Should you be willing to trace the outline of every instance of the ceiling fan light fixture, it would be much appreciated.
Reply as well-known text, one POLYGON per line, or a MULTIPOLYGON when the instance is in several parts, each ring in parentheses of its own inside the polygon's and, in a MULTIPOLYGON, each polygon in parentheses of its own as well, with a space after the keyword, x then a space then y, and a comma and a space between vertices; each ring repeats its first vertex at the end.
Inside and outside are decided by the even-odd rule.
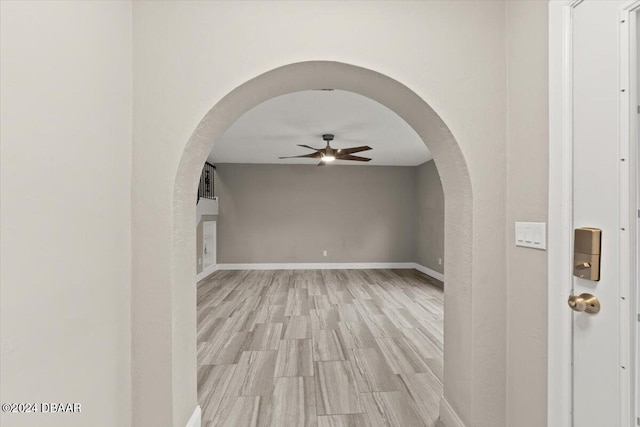
POLYGON ((371 147, 367 146, 363 146, 340 149, 331 148, 330 143, 334 138, 334 134, 323 134, 322 137, 326 144, 326 148, 315 148, 311 146, 302 144, 298 144, 298 146, 313 150, 313 152, 305 155, 279 157, 280 159, 299 158, 305 158, 320 159, 318 166, 322 166, 335 161, 335 160, 339 160, 367 162, 371 160, 370 158, 352 155, 363 151, 371 150, 371 147))

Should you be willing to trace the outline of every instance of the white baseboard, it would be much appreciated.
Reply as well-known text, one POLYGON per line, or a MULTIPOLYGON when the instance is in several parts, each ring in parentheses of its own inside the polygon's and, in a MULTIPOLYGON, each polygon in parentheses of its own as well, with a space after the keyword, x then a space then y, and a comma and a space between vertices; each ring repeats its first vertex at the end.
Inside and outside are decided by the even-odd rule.
POLYGON ((385 263, 254 263, 242 264, 238 263, 222 264, 217 265, 217 270, 287 270, 310 269, 415 269, 415 263, 400 263, 389 262, 385 263))
POLYGON ((201 427, 201 408, 198 404, 194 410, 193 414, 192 415, 186 425, 186 427, 201 427))
POLYGON ((443 395, 440 401, 440 415, 439 413, 440 420, 444 425, 446 427, 465 427, 464 423, 462 422, 460 418, 452 408, 443 395))
POLYGON ((444 283, 444 275, 429 268, 413 262, 383 262, 381 263, 239 263, 217 264, 216 268, 212 271, 198 275, 198 280, 217 270, 291 270, 314 269, 415 269, 444 283))
POLYGON ((417 270, 425 274, 441 281, 442 282, 444 282, 444 275, 429 268, 416 263, 414 267, 417 270))
POLYGON ((208 269, 204 270, 196 276, 196 282, 198 282, 204 279, 219 269, 217 264, 212 264, 208 269))

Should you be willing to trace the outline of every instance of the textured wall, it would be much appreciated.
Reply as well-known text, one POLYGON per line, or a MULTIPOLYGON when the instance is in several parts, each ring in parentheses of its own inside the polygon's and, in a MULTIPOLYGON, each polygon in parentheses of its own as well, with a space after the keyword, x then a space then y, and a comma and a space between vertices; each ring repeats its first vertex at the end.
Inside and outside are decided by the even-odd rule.
POLYGON ((444 254, 445 228, 444 195, 439 175, 434 161, 429 161, 417 167, 416 180, 417 178, 416 195, 417 201, 416 224, 415 262, 440 273, 444 273, 444 254))
POLYGON ((1 59, 1 180, 1 259, 0 263, 1 389, 2 402, 81 402, 81 414, 0 414, 0 426, 126 427, 131 423, 131 334, 130 311, 131 253, 131 154, 132 8, 129 2, 1 2, 1 59))
POLYGON ((547 252, 514 246, 514 221, 547 221, 548 199, 548 39, 547 35, 548 3, 536 1, 508 1, 507 8, 508 124, 507 203, 507 233, 506 237, 508 285, 507 410, 507 425, 517 427, 537 427, 547 425, 547 252), (537 304, 523 304, 522 301, 537 301, 537 304))
POLYGON ((216 194, 219 198, 218 243, 218 263, 290 263, 325 262, 413 262, 414 256, 416 201, 416 167, 352 166, 331 165, 324 168, 311 165, 228 164, 216 164, 216 194), (328 256, 322 256, 325 249, 328 256))
POLYGON ((447 237, 445 274, 451 286, 446 298, 445 345, 445 397, 462 419, 474 427, 505 426, 506 342, 506 208, 506 51, 504 2, 431 2, 136 2, 134 6, 134 73, 133 192, 134 198, 133 377, 136 425, 183 425, 195 407, 195 292, 186 285, 194 280, 193 249, 196 245, 193 196, 199 168, 216 138, 238 116, 261 100, 290 91, 330 86, 355 91, 384 103, 407 121, 432 148, 446 194, 447 237), (337 65, 329 70, 312 64, 254 77, 288 64, 317 60, 351 64, 382 73, 383 77, 360 70, 342 73, 337 65), (422 98, 435 109, 439 117, 414 98, 422 98), (407 86, 388 84, 386 78, 407 86))
POLYGON ((195 349, 195 303, 193 249, 196 245, 193 200, 200 167, 218 134, 245 110, 266 97, 330 82, 382 101, 409 122, 433 149, 446 194, 447 242, 446 281, 463 285, 446 292, 445 394, 451 406, 470 427, 517 425, 543 424, 546 311, 507 312, 507 303, 546 288, 545 254, 510 247, 512 219, 541 220, 546 211, 545 119, 542 114, 546 93, 546 2, 279 2, 165 2, 135 2, 132 25, 130 3, 2 2, 2 281, 2 397, 23 400, 84 400, 86 410, 67 424, 127 426, 131 407, 134 426, 183 426, 196 406, 195 349), (229 100, 224 97, 262 73, 288 64, 317 60, 341 62, 377 71, 409 88, 411 92, 364 72, 330 75, 311 64, 302 75, 284 72, 229 100), (516 271, 537 264, 540 275, 516 284, 516 271), (41 176, 47 176, 47 191, 31 199, 32 189, 41 186, 41 176), (413 96, 428 101, 443 122, 432 116, 413 96), (214 104, 219 107, 199 129, 200 120, 214 104), (474 256, 472 265, 455 264, 452 259, 467 260, 474 256), (131 406, 128 397, 130 375, 134 391, 131 406), (507 295, 506 275, 514 279, 507 295), (133 101, 130 92, 133 61, 133 101), (47 366, 39 355, 47 353, 47 366))

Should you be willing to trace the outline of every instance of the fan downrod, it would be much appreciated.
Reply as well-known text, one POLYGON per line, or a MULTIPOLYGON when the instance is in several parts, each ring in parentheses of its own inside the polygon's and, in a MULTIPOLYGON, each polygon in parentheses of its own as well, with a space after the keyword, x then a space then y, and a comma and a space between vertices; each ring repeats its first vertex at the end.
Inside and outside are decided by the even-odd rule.
POLYGON ((323 140, 327 142, 328 143, 334 139, 334 135, 332 134, 323 134, 322 136, 323 140))

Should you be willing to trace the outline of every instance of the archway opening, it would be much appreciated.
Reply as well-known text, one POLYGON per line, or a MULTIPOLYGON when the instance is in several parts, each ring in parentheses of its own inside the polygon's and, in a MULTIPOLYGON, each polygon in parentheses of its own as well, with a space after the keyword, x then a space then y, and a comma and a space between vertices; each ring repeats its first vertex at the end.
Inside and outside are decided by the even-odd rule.
POLYGON ((445 276, 447 285, 445 289, 445 353, 457 356, 446 358, 444 369, 444 395, 447 396, 447 372, 455 369, 458 384, 471 378, 469 345, 462 337, 469 336, 472 258, 472 196, 469 175, 461 150, 450 131, 433 109, 415 93, 397 81, 374 71, 342 63, 323 61, 313 61, 293 64, 272 70, 241 85, 216 104, 203 119, 187 144, 178 169, 174 194, 172 264, 172 310, 173 340, 181 344, 172 346, 173 390, 189 391, 187 401, 196 402, 196 336, 195 287, 187 287, 184 283, 194 283, 193 252, 195 245, 195 207, 196 193, 201 167, 216 141, 231 124, 246 112, 262 102, 280 95, 311 89, 333 88, 356 93, 372 99, 392 110, 412 127, 429 148, 437 165, 445 196, 445 276))
POLYGON ((331 89, 296 92, 270 99, 241 116, 216 142, 201 175, 197 213, 197 317, 198 401, 202 409, 202 421, 222 425, 239 424, 237 407, 257 408, 257 424, 310 425, 334 422, 379 424, 393 413, 400 415, 399 424, 435 426, 442 391, 443 327, 444 198, 438 172, 426 145, 407 123, 383 105, 357 94, 331 89), (335 158, 324 162, 326 142, 335 158), (385 414, 377 410, 376 398, 384 402, 385 414), (212 272, 213 255, 219 259, 212 272))

